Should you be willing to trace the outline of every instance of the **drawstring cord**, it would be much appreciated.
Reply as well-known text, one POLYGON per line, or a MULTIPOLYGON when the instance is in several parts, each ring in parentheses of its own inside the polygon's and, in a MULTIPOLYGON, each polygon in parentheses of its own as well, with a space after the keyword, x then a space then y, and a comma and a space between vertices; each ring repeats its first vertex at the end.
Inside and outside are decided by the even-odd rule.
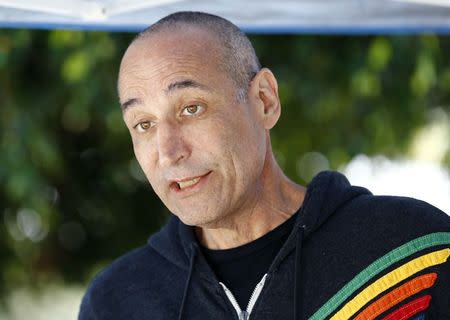
POLYGON ((195 244, 191 244, 190 251, 190 260, 188 276, 186 282, 185 286, 182 300, 179 312, 178 320, 182 320, 183 313, 185 305, 186 299, 187 301, 187 296, 191 278, 193 271, 194 264, 197 251, 196 249, 196 245, 195 244))
POLYGON ((302 314, 302 303, 300 302, 301 296, 300 288, 301 276, 301 254, 302 244, 304 233, 305 225, 301 225, 299 229, 297 236, 297 243, 295 253, 295 270, 294 293, 294 320, 301 320, 302 314))

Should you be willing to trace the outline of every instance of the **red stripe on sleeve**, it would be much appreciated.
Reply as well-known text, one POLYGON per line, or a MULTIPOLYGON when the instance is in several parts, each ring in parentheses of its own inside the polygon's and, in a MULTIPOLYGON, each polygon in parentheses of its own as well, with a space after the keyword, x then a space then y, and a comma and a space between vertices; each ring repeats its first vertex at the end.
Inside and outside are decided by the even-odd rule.
POLYGON ((416 299, 404 305, 400 308, 391 313, 382 319, 384 320, 403 320, 408 319, 413 316, 422 311, 427 309, 431 300, 431 295, 426 295, 416 299))

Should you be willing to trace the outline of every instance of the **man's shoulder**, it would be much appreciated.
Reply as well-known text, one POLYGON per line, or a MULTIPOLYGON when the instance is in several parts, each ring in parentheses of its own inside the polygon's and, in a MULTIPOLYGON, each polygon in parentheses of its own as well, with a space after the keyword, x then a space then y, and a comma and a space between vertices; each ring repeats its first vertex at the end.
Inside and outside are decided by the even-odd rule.
POLYGON ((174 251, 179 251, 178 244, 170 234, 175 232, 172 220, 165 225, 157 232, 150 237, 147 244, 129 251, 116 259, 96 275, 92 281, 89 290, 94 290, 105 293, 112 289, 117 290, 118 287, 132 283, 147 283, 153 279, 155 274, 161 274, 166 272, 166 270, 176 267, 180 268, 180 264, 177 263, 176 257, 172 257, 174 251), (143 277, 147 281, 138 281, 143 277))
POLYGON ((137 277, 143 274, 143 271, 151 272, 153 268, 156 268, 155 259, 158 259, 158 255, 150 246, 146 245, 134 249, 117 258, 97 274, 92 280, 88 289, 88 292, 93 291, 97 294, 103 295, 108 294, 111 290, 131 282, 137 277))
POLYGON ((442 229, 450 232, 450 216, 438 208, 424 201, 413 198, 401 196, 375 195, 364 195, 359 197, 340 210, 359 219, 363 219, 371 223, 377 223, 388 224, 400 227, 425 227, 431 231, 434 229, 442 229))
POLYGON ((112 310, 115 304, 138 292, 154 292, 160 278, 176 266, 169 262, 148 244, 134 249, 116 259, 93 278, 84 296, 80 309, 80 319, 92 319, 88 315, 94 313, 93 309, 97 309, 95 313, 108 313, 107 309, 112 310))

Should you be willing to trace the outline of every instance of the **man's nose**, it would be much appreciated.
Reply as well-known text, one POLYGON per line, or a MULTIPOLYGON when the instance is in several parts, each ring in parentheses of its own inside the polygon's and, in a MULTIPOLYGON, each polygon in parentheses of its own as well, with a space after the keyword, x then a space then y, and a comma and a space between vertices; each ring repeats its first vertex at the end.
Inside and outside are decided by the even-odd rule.
POLYGON ((158 124, 157 133, 157 138, 158 158, 160 166, 170 166, 175 164, 181 160, 187 158, 189 155, 189 149, 187 144, 183 136, 180 124, 173 122, 162 122, 158 124))

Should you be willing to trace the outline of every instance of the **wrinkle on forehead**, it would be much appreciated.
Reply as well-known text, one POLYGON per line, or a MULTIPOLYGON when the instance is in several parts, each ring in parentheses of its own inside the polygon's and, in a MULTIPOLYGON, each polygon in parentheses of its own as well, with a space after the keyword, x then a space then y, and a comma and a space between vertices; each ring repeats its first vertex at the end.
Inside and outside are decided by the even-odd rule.
POLYGON ((201 70, 203 68, 200 57, 197 58, 192 55, 188 56, 184 55, 184 56, 181 55, 176 57, 165 57, 157 61, 154 59, 149 61, 151 64, 151 68, 145 66, 148 65, 145 60, 138 61, 134 60, 131 64, 125 63, 121 73, 120 78, 128 80, 151 80, 162 75, 166 78, 176 75, 186 75, 195 71, 201 70))

